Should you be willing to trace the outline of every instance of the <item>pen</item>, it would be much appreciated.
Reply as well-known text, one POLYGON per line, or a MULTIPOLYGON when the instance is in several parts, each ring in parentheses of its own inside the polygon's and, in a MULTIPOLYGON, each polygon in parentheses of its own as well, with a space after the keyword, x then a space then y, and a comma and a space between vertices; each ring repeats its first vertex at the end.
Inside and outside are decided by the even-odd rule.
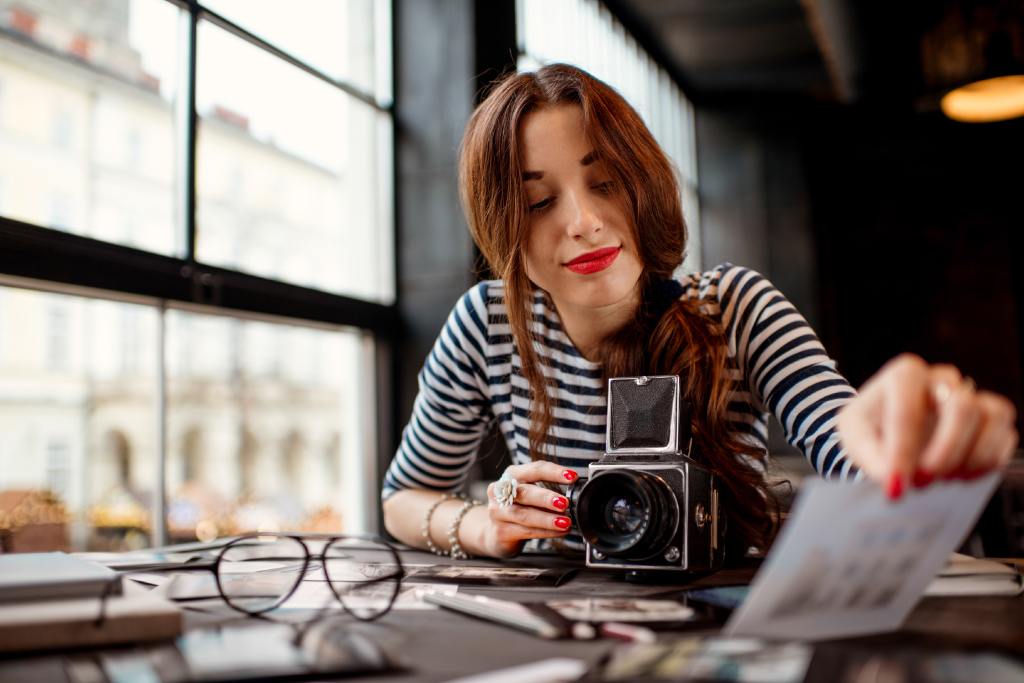
POLYGON ((492 599, 481 596, 472 596, 446 595, 428 592, 423 595, 424 600, 442 607, 521 630, 536 636, 549 639, 560 638, 563 634, 562 630, 532 612, 528 608, 517 603, 492 599))

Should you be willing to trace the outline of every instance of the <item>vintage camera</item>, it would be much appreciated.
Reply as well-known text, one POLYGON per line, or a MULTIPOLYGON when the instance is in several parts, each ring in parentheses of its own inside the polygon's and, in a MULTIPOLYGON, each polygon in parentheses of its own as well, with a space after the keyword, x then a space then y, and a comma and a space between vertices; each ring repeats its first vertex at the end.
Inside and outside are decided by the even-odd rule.
POLYGON ((585 543, 586 563, 588 567, 698 571, 715 569, 723 565, 726 516, 719 503, 719 483, 716 476, 690 458, 692 438, 689 403, 681 401, 678 376, 611 378, 608 387, 606 450, 601 459, 589 465, 588 476, 577 481, 568 491, 572 518, 585 543))

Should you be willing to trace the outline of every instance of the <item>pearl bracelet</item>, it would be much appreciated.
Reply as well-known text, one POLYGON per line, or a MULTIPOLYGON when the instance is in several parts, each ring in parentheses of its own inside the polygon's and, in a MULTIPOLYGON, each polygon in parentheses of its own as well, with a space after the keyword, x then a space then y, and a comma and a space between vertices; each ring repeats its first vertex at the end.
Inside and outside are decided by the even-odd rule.
POLYGON ((429 551, 439 556, 449 556, 455 559, 469 559, 469 555, 463 550, 458 539, 459 528, 465 515, 471 507, 484 504, 475 500, 466 500, 453 519, 448 529, 448 540, 451 548, 447 551, 442 550, 434 543, 429 530, 431 518, 438 506, 446 500, 455 499, 464 499, 464 495, 442 493, 439 499, 433 502, 424 514, 424 521, 421 528, 425 543, 429 551))
POLYGON ((482 504, 478 501, 474 501, 466 500, 453 519, 448 530, 448 538, 450 546, 449 554, 454 559, 469 559, 470 556, 463 550, 458 539, 458 530, 464 516, 471 507, 482 504))
POLYGON ((443 556, 447 553, 439 549, 436 545, 431 537, 429 529, 431 518, 437 507, 443 502, 453 497, 446 493, 442 493, 439 499, 433 502, 424 514, 424 522, 421 528, 428 549, 436 555, 443 556))

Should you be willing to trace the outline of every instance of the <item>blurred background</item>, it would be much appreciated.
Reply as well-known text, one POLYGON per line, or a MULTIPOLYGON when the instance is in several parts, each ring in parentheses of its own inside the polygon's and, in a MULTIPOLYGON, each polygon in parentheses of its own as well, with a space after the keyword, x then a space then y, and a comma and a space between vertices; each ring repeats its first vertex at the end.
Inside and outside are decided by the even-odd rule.
MULTIPOLYGON (((483 88, 502 72, 559 61, 577 64, 612 84, 636 107, 679 170, 690 237, 686 272, 730 262, 762 271, 803 312, 855 387, 900 351, 958 365, 982 387, 1006 394, 1022 410, 1020 313, 1024 298, 1021 197, 1024 186, 1024 97, 1011 89, 1024 75, 1024 2, 984 0, 511 0, 0 0, 0 549, 120 550, 269 529, 358 532, 379 530, 379 483, 410 412, 419 368, 456 299, 486 271, 469 237, 457 200, 455 160, 462 129, 483 88), (1006 90, 969 85, 997 77, 1006 90), (953 110, 961 86, 974 99, 953 110)), ((1024 527, 1012 468, 1005 488, 985 513, 984 552, 1007 556, 1021 548, 1024 527)), ((809 469, 773 431, 771 451, 786 475, 799 480, 809 469)), ((473 475, 484 482, 502 469, 503 446, 490 438, 473 475)))

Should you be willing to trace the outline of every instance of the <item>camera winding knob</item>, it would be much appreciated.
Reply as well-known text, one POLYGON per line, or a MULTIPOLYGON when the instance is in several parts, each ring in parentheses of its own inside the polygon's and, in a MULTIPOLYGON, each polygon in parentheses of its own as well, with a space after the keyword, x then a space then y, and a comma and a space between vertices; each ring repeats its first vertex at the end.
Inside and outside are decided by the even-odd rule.
POLYGON ((698 528, 703 528, 707 520, 707 515, 704 507, 701 503, 697 503, 694 512, 694 520, 698 528))

